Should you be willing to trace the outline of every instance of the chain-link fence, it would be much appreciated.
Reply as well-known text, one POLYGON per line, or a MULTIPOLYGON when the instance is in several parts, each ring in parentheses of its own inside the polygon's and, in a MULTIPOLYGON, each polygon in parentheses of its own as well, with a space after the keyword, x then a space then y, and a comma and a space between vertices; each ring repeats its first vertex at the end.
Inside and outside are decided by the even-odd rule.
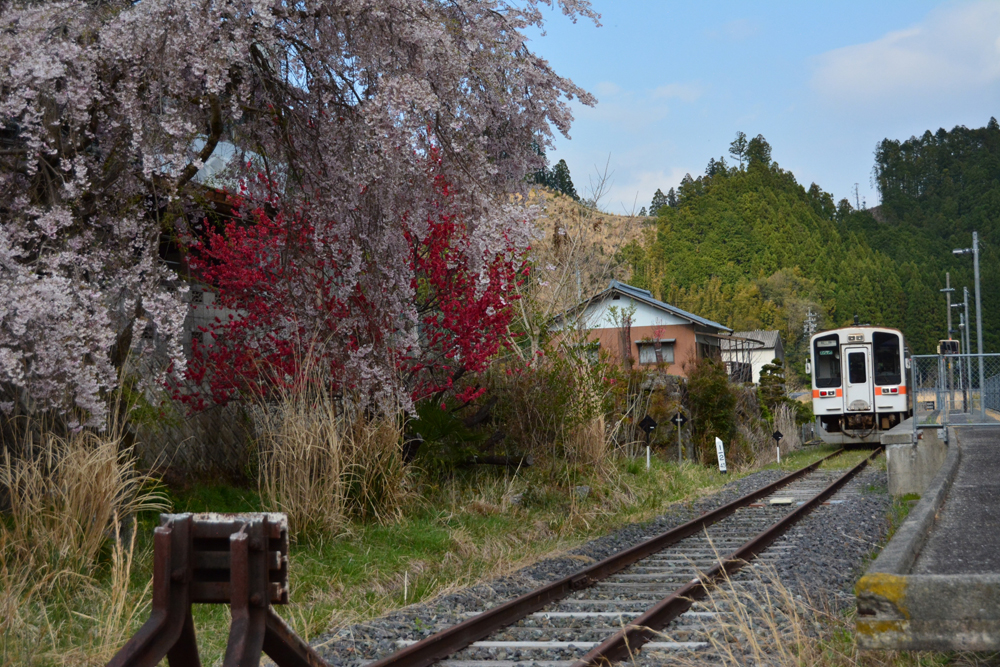
POLYGON ((908 390, 913 401, 914 429, 936 427, 959 424, 1000 426, 1000 354, 964 355, 913 355, 910 361, 910 386, 908 390))

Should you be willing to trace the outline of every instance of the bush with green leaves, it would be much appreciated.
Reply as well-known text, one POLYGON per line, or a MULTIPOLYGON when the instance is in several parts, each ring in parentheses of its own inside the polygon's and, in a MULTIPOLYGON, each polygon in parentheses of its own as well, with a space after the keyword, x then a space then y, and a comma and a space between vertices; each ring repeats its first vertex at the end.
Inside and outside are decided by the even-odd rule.
POLYGON ((696 457, 703 463, 709 463, 715 460, 715 437, 721 438, 728 450, 738 444, 736 409, 737 398, 723 363, 710 358, 705 358, 688 365, 688 373, 687 396, 692 416, 692 431, 696 457))

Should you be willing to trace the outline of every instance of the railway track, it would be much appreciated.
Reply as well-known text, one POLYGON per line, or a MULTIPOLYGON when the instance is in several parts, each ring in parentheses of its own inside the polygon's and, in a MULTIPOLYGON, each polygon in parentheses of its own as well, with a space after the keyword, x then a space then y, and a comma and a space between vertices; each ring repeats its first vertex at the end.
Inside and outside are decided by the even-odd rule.
MULTIPOLYGON (((399 639, 397 652, 373 663, 368 667, 424 667, 435 663, 448 667, 512 667, 523 664, 544 667, 580 667, 610 663, 633 657, 641 647, 644 655, 699 649, 705 645, 706 632, 717 612, 700 607, 696 602, 713 582, 733 573, 755 558, 816 507, 829 500, 877 454, 878 450, 847 472, 819 469, 822 462, 839 455, 840 451, 693 520, 585 568, 576 573, 483 612, 470 612, 465 620, 418 641, 399 639)), ((785 539, 761 556, 763 560, 780 557, 782 552, 794 548, 794 540, 785 539)))

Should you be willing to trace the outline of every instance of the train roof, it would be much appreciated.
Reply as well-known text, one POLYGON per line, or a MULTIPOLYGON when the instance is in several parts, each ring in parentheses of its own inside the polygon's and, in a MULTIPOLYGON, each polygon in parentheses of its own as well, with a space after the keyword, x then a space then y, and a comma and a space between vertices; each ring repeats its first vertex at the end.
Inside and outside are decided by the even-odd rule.
POLYGON ((810 337, 810 343, 816 338, 833 333, 844 332, 853 332, 870 330, 871 331, 883 331, 896 333, 905 339, 905 336, 901 330, 895 328, 889 327, 870 325, 849 325, 851 326, 840 327, 817 332, 810 337))

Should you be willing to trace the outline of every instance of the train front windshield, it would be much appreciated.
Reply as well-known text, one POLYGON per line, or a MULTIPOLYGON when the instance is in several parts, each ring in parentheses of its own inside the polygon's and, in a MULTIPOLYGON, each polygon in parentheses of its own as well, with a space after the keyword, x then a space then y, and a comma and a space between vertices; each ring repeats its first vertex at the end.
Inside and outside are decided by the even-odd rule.
POLYGON ((836 333, 816 339, 814 343, 815 373, 815 383, 818 388, 841 387, 841 367, 839 339, 836 333))
POLYGON ((875 384, 880 385, 894 385, 902 383, 901 364, 900 337, 896 334, 880 332, 874 332, 873 337, 873 345, 875 372, 875 384))

